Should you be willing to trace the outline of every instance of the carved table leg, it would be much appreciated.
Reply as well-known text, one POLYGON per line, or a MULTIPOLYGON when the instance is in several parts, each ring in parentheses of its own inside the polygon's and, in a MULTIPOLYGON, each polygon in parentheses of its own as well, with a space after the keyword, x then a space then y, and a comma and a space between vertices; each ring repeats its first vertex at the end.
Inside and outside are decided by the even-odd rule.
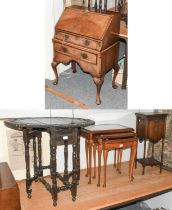
POLYGON ((64 177, 65 181, 68 181, 68 141, 64 141, 64 177))
POLYGON ((80 176, 80 134, 79 136, 80 131, 78 131, 77 134, 77 157, 78 171, 78 180, 77 184, 79 184, 80 176))
POLYGON ((39 169, 39 176, 43 176, 42 162, 42 151, 41 140, 42 136, 40 135, 38 138, 38 155, 39 169))
POLYGON ((77 72, 76 67, 76 62, 72 61, 71 64, 72 72, 75 73, 77 72))
POLYGON ((100 93, 101 88, 104 81, 104 76, 100 78, 96 77, 93 77, 94 82, 97 88, 96 100, 96 104, 99 105, 101 104, 100 93))
POLYGON ((34 164, 34 177, 36 178, 35 181, 37 181, 38 173, 37 159, 36 143, 36 138, 34 135, 33 140, 33 150, 34 164))
POLYGON ((26 170, 26 191, 29 199, 30 198, 31 198, 32 189, 30 188, 31 186, 32 180, 31 182, 30 169, 30 162, 29 147, 29 143, 28 130, 26 129, 24 130, 23 131, 23 138, 25 149, 25 154, 26 170))
POLYGON ((57 67, 58 63, 54 61, 51 63, 51 65, 55 75, 55 79, 53 83, 55 85, 59 84, 58 83, 58 76, 57 67))
POLYGON ((57 131, 53 130, 51 134, 50 141, 50 165, 51 167, 50 171, 52 183, 52 188, 51 193, 53 201, 53 205, 56 206, 57 204, 57 187, 56 172, 56 150, 57 144, 56 146, 55 132, 57 131))
POLYGON ((73 150, 72 156, 73 158, 73 167, 72 182, 72 189, 71 187, 72 200, 75 201, 76 199, 77 189, 78 173, 78 169, 77 154, 77 141, 79 141, 75 138, 77 138, 77 131, 74 127, 73 132, 74 137, 73 150))
POLYGON ((118 74, 119 70, 119 65, 117 64, 116 63, 112 71, 112 87, 115 89, 119 88, 118 87, 116 84, 116 78, 118 74))

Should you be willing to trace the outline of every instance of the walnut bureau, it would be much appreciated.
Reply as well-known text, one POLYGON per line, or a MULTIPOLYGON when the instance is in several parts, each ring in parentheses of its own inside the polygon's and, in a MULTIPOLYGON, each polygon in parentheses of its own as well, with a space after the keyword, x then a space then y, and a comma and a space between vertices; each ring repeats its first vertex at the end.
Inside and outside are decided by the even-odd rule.
MULTIPOLYGON (((92 77, 97 89, 96 100, 97 105, 101 104, 100 93, 101 88, 104 81, 104 76, 109 70, 114 69, 115 71, 115 75, 117 75, 119 68, 118 64, 119 44, 119 40, 118 36, 114 36, 114 34, 119 34, 120 24, 120 16, 118 12, 109 11, 103 12, 98 12, 93 10, 89 10, 85 8, 77 6, 73 6, 65 8, 65 9, 55 27, 55 34, 53 40, 53 49, 54 53, 52 65, 53 70, 56 78, 53 84, 56 85, 58 84, 58 78, 57 65, 61 63, 66 65, 72 62, 72 68, 75 69, 75 64, 78 63, 81 68, 84 72, 90 73, 92 77)), ((113 87, 116 88, 115 84, 113 87)))

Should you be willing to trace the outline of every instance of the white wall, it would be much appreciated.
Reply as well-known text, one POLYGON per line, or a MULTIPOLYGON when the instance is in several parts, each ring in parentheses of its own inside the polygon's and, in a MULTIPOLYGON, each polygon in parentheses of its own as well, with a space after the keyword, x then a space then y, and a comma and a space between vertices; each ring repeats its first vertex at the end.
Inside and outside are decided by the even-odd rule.
MULTIPOLYGON (((55 78, 54 75, 53 71, 51 67, 51 63, 53 58, 53 50, 52 39, 54 35, 54 27, 61 14, 63 10, 63 0, 48 0, 50 1, 46 1, 45 10, 45 36, 46 34, 45 42, 45 46, 46 50, 45 51, 46 65, 45 78, 46 78, 51 80, 55 78)), ((65 66, 61 64, 58 67, 58 72, 59 74, 64 71, 70 67, 70 65, 66 66, 65 66)))

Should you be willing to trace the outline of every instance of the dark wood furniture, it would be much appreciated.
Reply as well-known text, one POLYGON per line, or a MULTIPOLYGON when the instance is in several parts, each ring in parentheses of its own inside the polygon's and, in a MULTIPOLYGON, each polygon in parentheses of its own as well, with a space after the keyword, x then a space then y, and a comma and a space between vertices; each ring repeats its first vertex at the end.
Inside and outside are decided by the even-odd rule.
POLYGON ((5 162, 1 162, 0 165, 0 209, 3 210, 21 210, 20 199, 20 194, 18 186, 10 169, 7 163, 5 162))
POLYGON ((75 201, 77 192, 77 185, 79 184, 80 174, 80 128, 86 126, 94 124, 94 121, 86 119, 74 118, 22 118, 20 119, 15 119, 11 121, 6 121, 5 125, 11 128, 17 129, 23 131, 23 138, 25 149, 26 173, 26 191, 28 195, 28 198, 31 198, 32 189, 31 188, 32 182, 35 180, 39 180, 51 194, 53 201, 53 205, 56 206, 57 205, 58 193, 65 190, 70 190, 72 195, 72 200, 75 201), (42 132, 48 132, 50 136, 50 164, 46 166, 42 166, 42 150, 41 145, 42 137, 42 132), (61 146, 59 145, 64 145, 64 171, 63 175, 57 172, 56 167, 57 167, 56 152, 57 146, 61 146), (33 141, 34 165, 34 174, 31 178, 30 169, 29 146, 30 141, 33 141), (72 145, 73 149, 72 157, 73 161, 73 169, 70 173, 68 170, 68 145, 72 145), (43 169, 50 169, 50 172, 52 184, 48 183, 43 176, 43 169), (62 186, 57 186, 57 179, 62 182, 62 186))
POLYGON ((152 113, 146 112, 148 113, 136 113, 136 130, 137 136, 140 142, 144 142, 144 151, 143 158, 140 158, 136 160, 138 162, 142 164, 143 169, 142 174, 144 175, 146 166, 152 166, 156 165, 160 167, 160 172, 161 174, 163 163, 163 159, 164 143, 166 127, 166 120, 167 114, 156 113, 152 113), (156 160, 154 157, 154 145, 161 140, 162 140, 161 161, 156 160), (151 142, 152 144, 152 152, 151 157, 147 157, 146 155, 147 141, 151 142))
MULTIPOLYGON (((94 174, 93 178, 96 178, 96 152, 98 145, 98 137, 101 135, 107 135, 114 134, 117 132, 119 132, 119 128, 121 128, 121 132, 125 132, 130 131, 133 129, 127 127, 115 124, 101 124, 99 125, 94 125, 86 127, 81 129, 81 136, 85 138, 85 145, 86 157, 87 165, 86 176, 90 177, 89 178, 88 184, 91 184, 92 172, 92 153, 93 151, 94 163, 94 174)), ((119 153, 118 155, 118 160, 116 164, 116 154, 115 152, 114 163, 114 164, 119 172, 120 172, 120 166, 119 167, 118 162, 120 165, 120 157, 119 155, 123 155, 119 153)))
POLYGON ((97 90, 96 99, 96 104, 101 104, 100 93, 101 88, 104 81, 104 76, 109 70, 114 69, 115 71, 113 83, 113 87, 116 87, 115 83, 115 79, 118 73, 119 69, 118 63, 119 45, 119 37, 113 34, 119 34, 120 22, 120 16, 118 12, 111 11, 107 11, 107 3, 105 0, 104 11, 102 11, 102 6, 103 5, 99 4, 99 8, 90 9, 90 3, 87 8, 76 6, 69 7, 65 8, 65 9, 55 27, 55 34, 53 39, 53 43, 54 55, 52 65, 56 78, 54 82, 55 86, 58 82, 58 77, 57 66, 59 63, 68 64, 72 61, 72 66, 73 72, 76 72, 76 61, 84 71, 91 74, 96 85, 97 90))
MULTIPOLYGON (((113 134, 105 135, 101 135, 97 137, 98 141, 98 182, 97 186, 100 186, 101 165, 101 160, 102 152, 103 150, 104 164, 104 182, 103 187, 106 187, 106 172, 107 162, 108 152, 111 150, 119 150, 120 157, 120 161, 118 161, 118 165, 120 164, 121 166, 122 151, 127 148, 131 148, 130 158, 129 169, 129 177, 130 181, 133 181, 133 171, 134 167, 135 159, 137 148, 137 143, 136 134, 134 133, 134 129, 119 125, 115 125, 117 126, 114 126, 115 131, 113 134)), ((120 171, 120 165, 118 168, 119 168, 120 171)))

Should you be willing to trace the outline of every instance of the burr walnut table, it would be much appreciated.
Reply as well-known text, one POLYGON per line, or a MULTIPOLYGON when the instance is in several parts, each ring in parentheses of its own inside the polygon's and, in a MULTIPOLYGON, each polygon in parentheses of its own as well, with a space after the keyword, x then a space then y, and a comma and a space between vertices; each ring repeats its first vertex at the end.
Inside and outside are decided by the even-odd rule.
POLYGON ((34 180, 38 180, 43 183, 46 189, 51 193, 53 201, 53 205, 56 206, 58 193, 65 190, 71 190, 72 200, 75 201, 77 192, 77 185, 79 184, 80 174, 80 131, 81 127, 89 126, 94 124, 94 121, 88 119, 72 118, 21 118, 19 119, 14 119, 10 121, 5 121, 5 125, 11 128, 23 131, 23 138, 25 149, 26 173, 26 191, 28 195, 28 198, 31 198, 32 189, 31 188, 32 183, 34 180), (50 135, 50 163, 47 167, 42 165, 42 150, 41 145, 42 137, 42 132, 48 132, 50 135), (56 159, 56 150, 58 145, 64 145, 64 174, 62 175, 56 171, 57 160, 56 159), (33 141, 34 167, 34 174, 31 178, 30 169, 29 142, 33 141), (70 173, 68 170, 68 146, 70 143, 73 147, 73 169, 70 173), (43 177, 43 169, 50 169, 50 172, 52 184, 48 183, 43 177), (63 184, 63 186, 57 186, 57 177, 63 184), (68 179, 72 178, 71 183, 68 179))
POLYGON ((113 85, 114 88, 116 88, 115 84, 115 79, 119 70, 118 62, 119 46, 119 37, 118 37, 120 25, 120 16, 118 12, 108 11, 101 12, 98 10, 84 8, 82 7, 74 6, 72 7, 67 7, 62 14, 55 27, 55 32, 53 40, 53 49, 54 53, 52 65, 53 70, 56 78, 54 82, 55 86, 58 82, 58 77, 57 66, 59 63, 68 64, 72 61, 72 66, 73 72, 76 72, 75 68, 76 62, 78 63, 84 72, 90 73, 92 77, 97 89, 96 100, 96 104, 101 104, 100 93, 101 88, 104 81, 105 74, 110 70, 113 69, 115 70, 113 85))
POLYGON ((137 136, 140 142, 144 142, 144 151, 143 158, 140 158, 136 160, 142 165, 143 169, 142 174, 144 175, 146 166, 151 166, 156 165, 160 167, 160 172, 161 174, 163 163, 164 141, 165 137, 166 125, 166 118, 168 114, 156 113, 152 113, 149 112, 145 113, 136 113, 136 130, 137 136), (162 140, 161 154, 160 161, 156 160, 154 157, 154 145, 161 140, 162 140), (148 141, 152 143, 152 152, 151 157, 146 157, 147 140, 148 141))
POLYGON ((99 125, 92 125, 81 129, 81 136, 85 138, 86 140, 85 147, 86 145, 86 153, 87 167, 86 176, 89 176, 89 180, 88 184, 91 184, 92 170, 92 148, 94 148, 94 153, 93 151, 94 157, 94 178, 96 175, 96 146, 93 147, 93 145, 97 144, 99 142, 97 140, 99 136, 104 135, 108 135, 113 134, 115 135, 119 133, 133 132, 133 129, 121 125, 115 124, 101 124, 99 125))

